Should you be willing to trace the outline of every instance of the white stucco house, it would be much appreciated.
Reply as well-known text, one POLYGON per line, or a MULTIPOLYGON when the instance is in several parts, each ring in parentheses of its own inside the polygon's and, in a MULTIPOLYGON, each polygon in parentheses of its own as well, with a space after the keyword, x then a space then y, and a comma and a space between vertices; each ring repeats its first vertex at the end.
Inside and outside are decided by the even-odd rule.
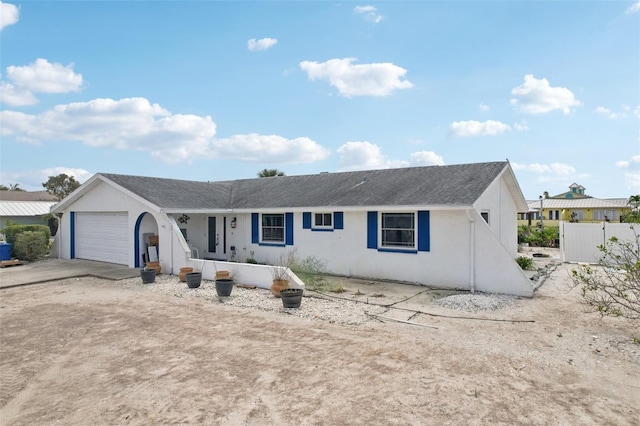
POLYGON ((202 267, 207 259, 228 262, 223 269, 235 268, 245 283, 268 288, 270 281, 256 271, 265 266, 242 264, 249 257, 268 264, 284 250, 295 249, 297 258, 314 256, 325 261, 329 272, 338 275, 409 282, 438 287, 533 296, 533 285, 514 260, 517 256, 517 213, 528 207, 509 163, 505 161, 444 166, 435 166, 263 178, 216 182, 202 182, 100 173, 95 175, 51 210, 63 216, 56 243, 60 257, 90 259, 139 267, 144 265, 149 234, 159 236, 158 253, 163 272, 176 274, 182 266, 202 267))

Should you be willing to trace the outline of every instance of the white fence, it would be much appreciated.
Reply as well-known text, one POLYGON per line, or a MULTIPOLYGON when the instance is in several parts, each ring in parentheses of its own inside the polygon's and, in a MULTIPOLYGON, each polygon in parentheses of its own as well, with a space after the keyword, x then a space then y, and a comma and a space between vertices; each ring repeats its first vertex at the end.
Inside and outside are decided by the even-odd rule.
POLYGON ((618 223, 603 222, 599 223, 573 223, 561 221, 559 225, 561 258, 563 262, 567 262, 598 263, 602 255, 598 247, 614 236, 620 239, 635 241, 635 233, 640 233, 640 226, 636 224, 618 223))

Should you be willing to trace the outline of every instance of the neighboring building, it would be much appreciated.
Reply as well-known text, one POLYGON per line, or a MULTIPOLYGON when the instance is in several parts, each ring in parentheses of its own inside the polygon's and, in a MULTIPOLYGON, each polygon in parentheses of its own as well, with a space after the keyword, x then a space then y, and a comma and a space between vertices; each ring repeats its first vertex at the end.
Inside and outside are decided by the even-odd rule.
POLYGON ((567 192, 550 197, 543 197, 537 200, 527 200, 528 208, 527 212, 518 212, 518 225, 539 225, 542 211, 543 225, 548 226, 558 226, 560 221, 573 222, 620 222, 624 215, 630 213, 632 208, 627 199, 622 198, 604 199, 594 198, 585 194, 585 188, 581 185, 573 183, 567 192))
POLYGON ((547 198, 558 199, 566 199, 587 198, 591 198, 584 193, 586 188, 581 185, 576 184, 578 183, 574 183, 569 186, 569 191, 547 198))
MULTIPOLYGON (((163 272, 176 274, 181 267, 194 264, 194 257, 243 263, 249 257, 265 262, 275 260, 284 250, 295 249, 298 259, 314 256, 326 262, 328 272, 339 275, 415 283, 438 287, 533 296, 532 284, 514 260, 517 256, 516 213, 528 207, 508 161, 459 165, 420 167, 250 179, 219 182, 200 182, 110 174, 96 174, 53 208, 55 213, 63 213, 57 246, 60 257, 89 259, 140 267, 145 262, 149 235, 159 235, 158 252, 163 272)), ((266 283, 250 282, 249 275, 242 273, 242 282, 263 287, 266 283)))
POLYGON ((24 191, 0 191, 0 229, 4 229, 8 221, 18 224, 46 224, 51 226, 47 217, 52 206, 56 204, 57 199, 45 191, 28 192, 24 191))

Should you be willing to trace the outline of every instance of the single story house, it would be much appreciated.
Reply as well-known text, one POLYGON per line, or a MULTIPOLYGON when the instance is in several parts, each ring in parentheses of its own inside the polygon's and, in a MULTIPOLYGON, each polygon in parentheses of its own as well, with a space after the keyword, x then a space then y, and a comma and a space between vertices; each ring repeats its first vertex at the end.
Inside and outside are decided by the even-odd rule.
POLYGON ((50 208, 57 203, 57 198, 44 191, 35 191, 31 192, 23 191, 6 191, 0 191, 0 229, 4 229, 8 222, 21 225, 30 225, 34 224, 43 225, 49 225, 53 231, 55 227, 50 222, 47 217, 50 213, 50 208))
POLYGON ((57 247, 61 258, 83 258, 141 267, 146 259, 159 257, 163 272, 177 274, 184 265, 208 269, 205 278, 215 273, 206 259, 215 260, 212 266, 233 270, 245 284, 270 287, 270 280, 251 272, 266 266, 241 263, 250 258, 271 264, 285 250, 294 250, 297 258, 315 257, 326 263, 328 272, 338 275, 409 282, 438 287, 533 296, 533 285, 514 260, 517 256, 516 213, 528 208, 510 164, 504 161, 460 165, 417 167, 209 182, 203 182, 101 173, 96 174, 53 208, 52 212, 62 216, 57 247), (159 237, 153 253, 149 253, 149 236, 159 237))

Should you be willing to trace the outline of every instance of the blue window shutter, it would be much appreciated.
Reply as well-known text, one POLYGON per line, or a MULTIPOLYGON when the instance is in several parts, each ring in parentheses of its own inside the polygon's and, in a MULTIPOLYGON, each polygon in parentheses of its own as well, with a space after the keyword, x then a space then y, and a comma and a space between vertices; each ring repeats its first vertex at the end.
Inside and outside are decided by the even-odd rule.
POLYGON ((343 212, 334 212, 334 229, 344 229, 343 216, 343 212))
POLYGON ((430 211, 418 211, 418 251, 430 251, 430 211))
POLYGON ((311 229, 311 212, 303 212, 303 229, 311 229))
POLYGON ((367 248, 372 249, 377 249, 378 243, 377 239, 378 233, 378 215, 377 211, 368 211, 367 214, 367 248))
POLYGON ((294 241, 293 235, 294 229, 293 223, 294 221, 294 217, 293 213, 285 213, 285 237, 286 241, 285 244, 288 245, 293 245, 294 241))
POLYGON ((259 214, 257 213, 252 213, 252 217, 251 240, 253 244, 258 244, 259 242, 259 214))
POLYGON ((70 259, 75 259, 75 212, 70 212, 70 259))

